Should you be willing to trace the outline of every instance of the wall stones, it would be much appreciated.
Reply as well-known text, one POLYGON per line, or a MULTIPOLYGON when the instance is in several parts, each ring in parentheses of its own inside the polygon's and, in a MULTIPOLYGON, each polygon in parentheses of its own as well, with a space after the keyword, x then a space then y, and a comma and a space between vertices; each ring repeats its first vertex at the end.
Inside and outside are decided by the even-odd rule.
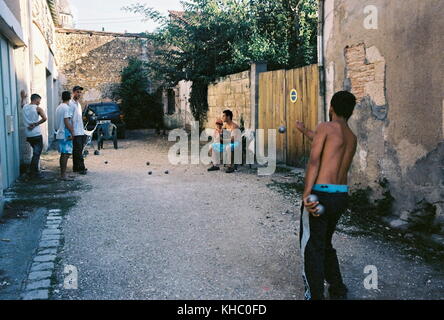
POLYGON ((246 71, 239 73, 230 75, 224 78, 219 79, 217 82, 209 86, 208 91, 208 103, 209 107, 206 127, 210 128, 214 128, 216 119, 221 118, 224 110, 229 109, 234 113, 234 122, 240 124, 241 116, 244 121, 245 128, 250 128, 251 116, 251 106, 250 71, 246 71))
POLYGON ((56 58, 59 65, 60 71, 63 75, 63 84, 64 89, 69 90, 76 85, 80 85, 85 88, 83 100, 84 103, 113 100, 115 90, 118 86, 120 82, 120 73, 128 64, 129 58, 134 57, 147 61, 152 51, 146 39, 139 35, 102 32, 91 32, 78 30, 62 29, 58 29, 56 33, 57 56, 56 58))
POLYGON ((371 97, 370 102, 368 99, 365 101, 372 111, 372 115, 379 120, 385 120, 388 112, 387 103, 385 95, 385 60, 380 54, 378 49, 374 46, 368 48, 367 49, 363 43, 345 48, 346 72, 346 81, 347 85, 355 95, 358 101, 362 101, 365 97, 371 97))

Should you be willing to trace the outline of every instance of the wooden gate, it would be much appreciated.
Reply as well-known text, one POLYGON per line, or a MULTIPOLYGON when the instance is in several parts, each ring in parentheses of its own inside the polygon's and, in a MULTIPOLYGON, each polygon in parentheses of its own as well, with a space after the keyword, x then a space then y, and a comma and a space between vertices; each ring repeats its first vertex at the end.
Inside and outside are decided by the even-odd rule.
POLYGON ((301 134, 296 128, 296 121, 299 120, 304 122, 307 128, 314 130, 318 122, 318 85, 319 81, 317 64, 290 70, 278 70, 259 74, 259 114, 258 129, 265 129, 265 150, 268 150, 267 129, 279 129, 282 125, 287 128, 286 133, 282 134, 277 133, 276 142, 277 162, 284 163, 293 166, 303 166, 308 158, 310 150, 310 141, 301 134))

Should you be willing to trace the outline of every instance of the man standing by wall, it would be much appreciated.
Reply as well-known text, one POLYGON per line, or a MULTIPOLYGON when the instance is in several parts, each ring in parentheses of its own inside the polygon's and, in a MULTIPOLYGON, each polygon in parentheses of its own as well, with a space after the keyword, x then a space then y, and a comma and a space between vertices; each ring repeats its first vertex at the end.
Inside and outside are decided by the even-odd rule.
POLYGON ((33 150, 32 160, 30 165, 29 176, 32 178, 40 178, 39 167, 39 163, 41 154, 43 150, 43 139, 40 125, 47 121, 47 117, 43 109, 39 107, 41 101, 41 97, 37 94, 33 94, 31 97, 31 103, 23 106, 23 117, 25 129, 25 133, 27 141, 31 146, 33 150))
POLYGON ((87 174, 87 170, 84 163, 83 150, 86 140, 83 122, 82 111, 83 113, 82 107, 79 101, 82 95, 83 88, 79 86, 75 86, 73 89, 73 94, 72 99, 69 104, 73 110, 73 126, 74 130, 73 147, 73 171, 83 175, 87 174))

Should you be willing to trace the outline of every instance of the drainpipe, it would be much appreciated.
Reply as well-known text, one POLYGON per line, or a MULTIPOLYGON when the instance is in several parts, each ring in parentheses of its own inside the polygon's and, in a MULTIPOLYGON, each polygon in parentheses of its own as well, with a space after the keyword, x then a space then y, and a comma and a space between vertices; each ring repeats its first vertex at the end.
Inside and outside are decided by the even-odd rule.
POLYGON ((327 121, 326 106, 327 102, 326 101, 326 74, 325 70, 324 41, 324 32, 325 4, 325 0, 319 0, 318 25, 318 57, 319 79, 319 99, 318 114, 323 115, 323 121, 327 121))
POLYGON ((29 90, 31 94, 34 90, 34 83, 33 79, 34 75, 34 63, 33 32, 33 24, 32 5, 32 1, 28 1, 28 6, 27 10, 28 20, 27 18, 28 24, 28 39, 29 61, 29 69, 28 67, 29 72, 30 82, 29 81, 30 86, 29 90))

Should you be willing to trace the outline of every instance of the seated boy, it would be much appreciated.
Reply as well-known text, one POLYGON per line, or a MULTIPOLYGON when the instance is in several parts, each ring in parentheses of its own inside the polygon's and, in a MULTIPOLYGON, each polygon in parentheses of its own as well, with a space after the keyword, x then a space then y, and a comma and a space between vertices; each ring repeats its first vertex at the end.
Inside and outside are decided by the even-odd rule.
POLYGON ((233 113, 229 110, 225 110, 223 113, 223 121, 225 125, 223 129, 227 131, 227 134, 223 135, 221 139, 223 140, 224 137, 229 137, 230 142, 226 144, 213 144, 212 152, 213 162, 213 166, 207 170, 210 171, 214 171, 219 170, 218 164, 220 163, 220 154, 225 152, 231 155, 229 164, 226 173, 234 173, 237 163, 235 164, 236 160, 236 156, 242 156, 241 151, 241 134, 239 126, 233 121, 233 113))
POLYGON ((213 171, 217 171, 221 169, 219 168, 220 160, 220 153, 223 152, 223 122, 221 119, 217 119, 216 122, 216 128, 213 134, 212 138, 214 143, 211 145, 210 152, 212 159, 212 165, 208 170, 209 172, 213 171))

